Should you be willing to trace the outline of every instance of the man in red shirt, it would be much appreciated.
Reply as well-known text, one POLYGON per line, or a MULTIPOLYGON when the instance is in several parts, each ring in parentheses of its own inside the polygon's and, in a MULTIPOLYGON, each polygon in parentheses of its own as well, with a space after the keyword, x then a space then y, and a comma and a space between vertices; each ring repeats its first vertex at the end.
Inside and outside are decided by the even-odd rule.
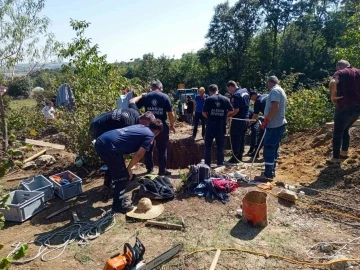
POLYGON ((360 115, 360 69, 353 68, 347 60, 341 60, 336 64, 337 71, 333 76, 329 86, 332 101, 336 106, 334 118, 333 145, 333 157, 326 162, 329 164, 339 164, 343 160, 348 158, 348 151, 350 139, 349 130, 354 123, 359 119, 360 115))

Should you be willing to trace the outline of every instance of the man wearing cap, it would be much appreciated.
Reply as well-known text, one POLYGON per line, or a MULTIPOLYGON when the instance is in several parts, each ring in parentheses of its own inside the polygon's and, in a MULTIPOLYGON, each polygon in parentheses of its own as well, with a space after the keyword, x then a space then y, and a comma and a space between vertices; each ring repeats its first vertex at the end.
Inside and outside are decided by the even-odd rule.
POLYGON ((348 152, 350 140, 349 128, 359 119, 360 115, 360 70, 352 67, 348 61, 344 60, 340 60, 336 66, 337 71, 334 74, 329 86, 332 101, 335 105, 333 140, 333 155, 331 159, 327 160, 327 164, 339 164, 341 160, 347 159, 349 156, 348 152))
POLYGON ((210 96, 205 101, 203 108, 203 116, 207 119, 207 123, 205 137, 205 162, 209 167, 211 164, 211 150, 214 138, 215 139, 217 148, 217 165, 219 166, 223 165, 224 159, 224 138, 225 136, 223 127, 226 122, 227 117, 233 110, 232 106, 229 99, 223 96, 218 93, 218 86, 214 84, 209 86, 209 92, 210 96))
MULTIPOLYGON (((254 103, 254 109, 252 114, 253 115, 248 117, 252 120, 254 120, 248 124, 252 126, 251 127, 256 124, 255 120, 259 119, 259 113, 262 113, 263 116, 264 114, 266 104, 266 100, 268 96, 269 95, 265 94, 260 95, 257 91, 253 90, 249 93, 250 95, 250 99, 255 102, 254 103)), ((256 142, 253 148, 250 148, 248 153, 246 154, 252 157, 254 156, 259 145, 258 144, 263 136, 264 132, 261 128, 259 134, 259 139, 255 138, 256 142)), ((263 142, 262 142, 258 151, 258 153, 257 157, 259 156, 259 152, 263 146, 263 142)), ((249 111, 251 115, 251 111, 249 110, 249 111)), ((254 140, 254 138, 251 139, 254 140)))
POLYGON ((193 138, 195 139, 197 134, 199 121, 201 121, 202 127, 202 138, 204 139, 205 134, 206 120, 203 116, 202 111, 203 113, 203 108, 205 101, 208 96, 208 95, 205 94, 205 89, 204 87, 200 87, 198 91, 199 94, 195 97, 195 104, 194 121, 193 138))
MULTIPOLYGON (((146 111, 150 111, 154 114, 156 118, 161 120, 163 124, 163 131, 156 138, 156 145, 158 152, 159 175, 171 175, 171 172, 166 169, 167 157, 167 148, 169 140, 169 129, 175 133, 174 120, 174 116, 171 103, 169 96, 165 94, 161 91, 162 85, 160 81, 157 80, 152 82, 151 87, 152 91, 145 96, 144 96, 136 103, 138 108, 145 107, 146 111), (170 129, 166 122, 167 117, 169 117, 170 129)), ((145 158, 145 163, 148 174, 153 172, 154 163, 153 162, 153 146, 150 151, 146 153, 145 158)))
POLYGON ((138 163, 147 152, 151 151, 151 147, 155 138, 163 130, 163 123, 158 119, 156 119, 150 123, 148 127, 139 124, 119 129, 112 130, 105 133, 98 137, 95 143, 95 150, 107 167, 110 172, 112 185, 114 191, 113 196, 113 200, 112 211, 115 212, 125 213, 133 209, 132 205, 127 203, 127 199, 125 195, 125 190, 128 182, 132 175, 131 169, 138 163), (135 152, 134 156, 127 167, 126 166, 123 154, 130 154, 135 152))
POLYGON ((227 84, 227 88, 231 96, 231 102, 234 109, 230 115, 232 117, 230 131, 231 143, 233 155, 227 162, 231 164, 238 164, 242 159, 245 146, 245 137, 248 125, 250 99, 248 91, 237 86, 236 82, 230 80, 227 84))
POLYGON ((285 130, 287 122, 285 118, 286 107, 287 103, 287 97, 284 91, 279 84, 279 79, 275 76, 270 76, 267 81, 267 87, 270 91, 268 96, 266 100, 266 104, 264 112, 264 116, 265 118, 262 124, 262 129, 266 129, 265 131, 264 144, 264 149, 263 153, 265 165, 265 172, 260 176, 269 181, 275 177, 276 163, 277 162, 279 145, 285 130))

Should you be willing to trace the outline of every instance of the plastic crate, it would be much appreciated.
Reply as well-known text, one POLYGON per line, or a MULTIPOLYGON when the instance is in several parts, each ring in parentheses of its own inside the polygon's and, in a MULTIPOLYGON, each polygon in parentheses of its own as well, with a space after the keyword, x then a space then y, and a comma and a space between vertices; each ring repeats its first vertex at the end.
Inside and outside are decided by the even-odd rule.
POLYGON ((20 185, 23 190, 32 191, 40 191, 44 192, 44 198, 45 202, 50 200, 54 198, 54 194, 53 183, 51 182, 42 175, 38 175, 31 178, 22 181, 20 185))
POLYGON ((10 193, 10 197, 5 204, 9 209, 0 209, 0 210, 4 215, 6 221, 22 222, 36 214, 41 211, 45 208, 44 192, 38 191, 27 191, 17 190, 10 193))
POLYGON ((80 194, 82 194, 82 179, 71 172, 69 171, 65 171, 49 177, 49 180, 53 183, 55 194, 57 194, 62 200, 66 200, 79 195, 80 194), (59 176, 62 178, 67 179, 71 178, 73 179, 70 184, 65 185, 61 185, 56 181, 54 180, 53 176, 59 176))

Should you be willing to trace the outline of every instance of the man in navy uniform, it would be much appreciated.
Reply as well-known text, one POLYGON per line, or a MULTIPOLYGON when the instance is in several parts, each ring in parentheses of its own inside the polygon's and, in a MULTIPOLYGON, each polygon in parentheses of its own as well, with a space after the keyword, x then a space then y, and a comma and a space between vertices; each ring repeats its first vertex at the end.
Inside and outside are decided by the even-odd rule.
POLYGON ((137 124, 141 124, 146 126, 156 118, 151 112, 145 112, 142 116, 140 113, 136 105, 136 104, 130 102, 129 108, 123 109, 117 109, 113 111, 106 112, 94 118, 90 123, 90 132, 93 138, 93 139, 97 139, 101 135, 106 132, 114 129, 118 129, 137 124))
MULTIPOLYGON (((269 94, 264 94, 260 95, 257 91, 250 91, 250 99, 255 102, 254 103, 254 109, 252 113, 252 115, 250 110, 249 109, 250 114, 249 118, 254 121, 250 121, 249 125, 251 125, 252 131, 260 124, 257 122, 253 122, 257 119, 262 120, 263 122, 263 117, 258 118, 260 113, 264 116, 264 112, 268 95, 269 94)), ((256 144, 255 142, 254 147, 250 148, 249 153, 248 151, 247 155, 253 157, 256 153, 256 151, 262 138, 264 133, 264 129, 260 129, 258 139, 256 139, 256 144)), ((263 142, 262 142, 257 155, 257 159, 259 156, 259 152, 263 146, 263 142)))
MULTIPOLYGON (((159 175, 172 175, 166 168, 167 160, 167 148, 169 140, 169 129, 175 133, 174 120, 174 116, 171 103, 169 96, 161 92, 162 86, 161 81, 153 81, 151 85, 151 92, 144 96, 136 103, 138 108, 145 107, 146 111, 150 111, 154 114, 156 118, 161 120, 163 124, 163 131, 156 138, 156 145, 158 152, 159 175), (169 117, 170 129, 166 122, 168 116, 169 117)), ((154 165, 153 160, 153 152, 151 147, 151 151, 147 152, 145 156, 145 162, 147 173, 152 173, 154 165)))
POLYGON ((225 138, 224 127, 227 117, 233 110, 232 106, 229 99, 223 96, 218 93, 218 86, 212 83, 209 87, 209 92, 210 96, 205 101, 202 114, 207 119, 207 123, 205 135, 205 163, 210 166, 211 164, 211 150, 214 138, 215 138, 217 149, 217 165, 219 166, 223 165, 224 159, 224 136, 225 138))
POLYGON ((99 156, 107 166, 110 172, 113 191, 113 200, 112 211, 115 212, 125 213, 133 208, 131 204, 128 204, 127 197, 125 196, 125 192, 127 184, 132 175, 131 169, 140 161, 145 154, 150 151, 155 137, 163 130, 163 125, 161 121, 156 119, 150 123, 148 127, 139 124, 119 129, 112 130, 105 133, 98 137, 95 143, 95 147, 96 151, 99 156), (132 153, 136 153, 126 168, 126 166, 123 154, 130 154, 132 153))
POLYGON ((233 106, 234 110, 230 115, 232 117, 231 124, 230 133, 233 156, 228 160, 228 163, 233 164, 238 164, 242 159, 245 146, 245 137, 248 125, 250 98, 248 91, 237 86, 236 82, 230 80, 227 84, 227 88, 231 95, 231 102, 233 106))

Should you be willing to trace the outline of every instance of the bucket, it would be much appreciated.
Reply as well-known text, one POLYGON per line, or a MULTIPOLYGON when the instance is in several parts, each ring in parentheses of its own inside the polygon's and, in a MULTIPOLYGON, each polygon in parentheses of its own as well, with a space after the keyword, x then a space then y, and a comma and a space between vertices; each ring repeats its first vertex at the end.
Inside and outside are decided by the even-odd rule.
POLYGON ((257 191, 252 191, 247 193, 242 202, 243 217, 243 221, 246 223, 250 222, 253 226, 257 226, 258 225, 262 227, 268 226, 267 225, 267 194, 263 192, 257 191))

